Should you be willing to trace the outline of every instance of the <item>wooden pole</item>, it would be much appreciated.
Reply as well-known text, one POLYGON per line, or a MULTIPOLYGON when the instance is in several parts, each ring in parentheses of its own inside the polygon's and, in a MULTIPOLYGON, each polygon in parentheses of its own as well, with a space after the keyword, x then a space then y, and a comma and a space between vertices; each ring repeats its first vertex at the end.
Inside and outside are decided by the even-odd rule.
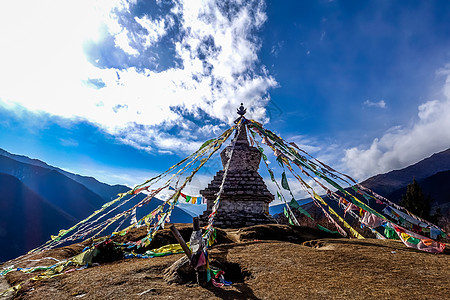
POLYGON ((197 217, 193 217, 193 230, 196 231, 200 230, 199 222, 199 218, 197 217))
MULTIPOLYGON (((204 265, 196 269, 197 277, 197 281, 199 285, 203 287, 207 286, 208 282, 207 281, 207 274, 206 265, 204 265)), ((199 219, 198 217, 194 217, 193 220, 193 231, 199 231, 200 229, 199 223, 199 219)), ((202 242, 198 251, 203 251, 203 244, 202 242)))
POLYGON ((187 245, 179 232, 176 228, 174 224, 172 224, 170 228, 170 229, 177 240, 181 246, 188 258, 191 259, 192 255, 191 251, 187 245))

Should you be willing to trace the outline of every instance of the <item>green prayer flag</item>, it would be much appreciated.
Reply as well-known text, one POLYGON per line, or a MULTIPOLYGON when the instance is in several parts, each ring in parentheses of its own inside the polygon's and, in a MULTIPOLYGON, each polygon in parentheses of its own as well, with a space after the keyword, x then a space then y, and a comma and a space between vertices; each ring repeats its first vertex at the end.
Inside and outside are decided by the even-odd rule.
POLYGON ((190 202, 191 198, 191 196, 187 196, 186 194, 186 202, 190 202))
POLYGON ((365 193, 364 192, 363 197, 367 200, 372 200, 372 198, 370 196, 365 193))
POLYGON ((384 234, 387 239, 390 239, 399 240, 399 238, 395 230, 394 229, 387 226, 386 226, 384 230, 384 234))
POLYGON ((416 245, 420 243, 422 241, 419 239, 415 238, 411 236, 406 240, 406 242, 416 245))
POLYGON ((207 146, 208 145, 216 139, 213 139, 215 138, 211 139, 203 143, 201 147, 198 149, 200 150, 207 146))
POLYGON ((300 206, 294 198, 292 198, 291 202, 288 204, 293 208, 298 209, 300 206))
POLYGON ((338 234, 338 232, 336 231, 332 231, 318 224, 317 225, 317 226, 319 229, 329 233, 333 233, 338 234))
POLYGON ((287 190, 290 190, 287 179, 285 172, 282 173, 282 178, 281 183, 282 187, 287 190))
POLYGON ((289 204, 292 208, 296 209, 301 213, 313 220, 314 220, 310 214, 302 207, 297 202, 293 197, 291 201, 289 204))
POLYGON ((258 149, 262 155, 263 160, 266 161, 268 160, 267 156, 264 154, 264 149, 263 148, 258 146, 258 149))
POLYGON ((268 169, 270 176, 272 181, 275 181, 275 178, 272 170, 270 169, 268 169))
POLYGON ((314 220, 312 216, 304 209, 303 209, 300 205, 297 209, 303 214, 310 218, 312 220, 314 220))
POLYGON ((291 219, 287 210, 285 206, 284 209, 284 214, 288 219, 290 225, 294 225, 294 224, 291 219))
POLYGON ((278 156, 276 160, 282 168, 283 166, 283 162, 281 154, 280 156, 278 156))

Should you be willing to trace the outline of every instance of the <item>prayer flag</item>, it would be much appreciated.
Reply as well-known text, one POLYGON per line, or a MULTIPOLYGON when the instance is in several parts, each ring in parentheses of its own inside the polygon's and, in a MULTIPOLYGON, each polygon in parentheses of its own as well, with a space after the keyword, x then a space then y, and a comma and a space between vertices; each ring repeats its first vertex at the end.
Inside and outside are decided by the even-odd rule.
POLYGON ((285 172, 283 172, 282 175, 282 179, 281 184, 284 189, 289 190, 290 190, 287 179, 285 172))
POLYGON ((284 207, 284 214, 288 219, 290 225, 294 225, 294 224, 291 219, 287 210, 286 211, 286 207, 284 207))
POLYGON ((303 208, 302 208, 294 198, 292 198, 291 202, 289 204, 292 208, 296 209, 301 213, 313 220, 314 220, 310 214, 303 208))

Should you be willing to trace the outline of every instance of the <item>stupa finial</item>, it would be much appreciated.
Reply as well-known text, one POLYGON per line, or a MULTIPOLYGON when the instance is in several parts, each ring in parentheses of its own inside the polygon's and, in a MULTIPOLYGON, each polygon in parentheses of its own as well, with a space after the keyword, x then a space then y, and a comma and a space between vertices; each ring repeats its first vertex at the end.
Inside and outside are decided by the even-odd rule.
POLYGON ((241 117, 245 115, 246 111, 246 107, 245 109, 242 102, 240 106, 237 110, 237 114, 241 116, 241 117))

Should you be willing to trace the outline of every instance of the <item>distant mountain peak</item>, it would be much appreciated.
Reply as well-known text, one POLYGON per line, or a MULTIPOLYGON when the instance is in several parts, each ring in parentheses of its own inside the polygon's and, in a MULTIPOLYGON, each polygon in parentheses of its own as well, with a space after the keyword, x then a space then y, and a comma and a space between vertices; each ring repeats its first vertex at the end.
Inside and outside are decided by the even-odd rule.
POLYGON ((436 153, 420 161, 405 168, 391 171, 383 174, 379 174, 371 177, 362 182, 361 184, 370 188, 378 193, 385 195, 412 182, 413 178, 420 181, 439 172, 450 170, 450 147, 449 149, 436 153))

